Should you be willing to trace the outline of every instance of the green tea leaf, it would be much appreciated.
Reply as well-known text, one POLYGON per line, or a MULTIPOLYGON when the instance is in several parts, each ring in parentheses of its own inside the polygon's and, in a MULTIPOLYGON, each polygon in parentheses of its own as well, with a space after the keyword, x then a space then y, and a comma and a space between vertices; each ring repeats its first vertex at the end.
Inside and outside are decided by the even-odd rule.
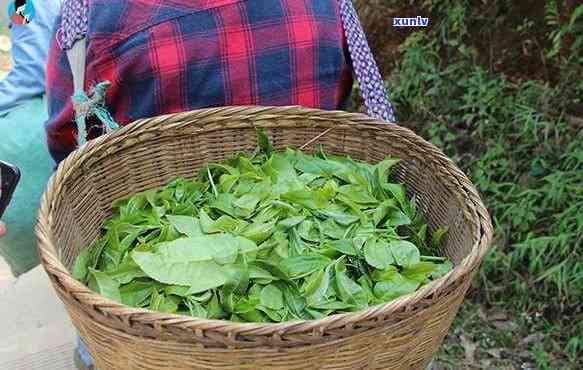
POLYGON ((122 301, 120 294, 119 288, 120 286, 118 282, 114 280, 109 276, 105 273, 94 269, 89 270, 90 275, 89 280, 89 288, 94 291, 107 298, 121 303, 122 301))
POLYGON ((196 301, 191 299, 187 299, 183 301, 188 308, 191 316, 205 319, 208 315, 206 310, 203 305, 196 301))
POLYGON ((445 275, 450 272, 453 268, 454 267, 452 262, 450 261, 446 261, 446 262, 438 264, 436 270, 431 274, 431 278, 436 279, 437 279, 445 275))
POLYGON ((299 190, 295 190, 284 193, 280 195, 281 199, 300 205, 307 208, 316 210, 326 208, 328 203, 327 199, 320 193, 316 191, 299 190))
POLYGON ((225 214, 234 218, 236 218, 239 214, 235 208, 234 209, 234 204, 237 199, 233 194, 227 193, 219 193, 214 200, 215 201, 210 202, 209 207, 213 209, 218 210, 225 214))
POLYGON ((102 294, 132 306, 210 319, 229 319, 234 321, 275 322, 321 318, 337 313, 358 311, 414 291, 421 285, 446 274, 454 267, 446 258, 430 255, 442 243, 444 230, 427 235, 427 223, 417 211, 415 196, 407 200, 404 185, 389 182, 399 160, 390 158, 373 165, 339 155, 327 155, 320 146, 315 156, 288 147, 283 153, 276 153, 265 132, 257 132, 258 147, 252 157, 241 152, 221 163, 208 163, 193 181, 180 177, 157 190, 149 190, 114 202, 114 215, 104 223, 105 234, 78 256, 72 270, 74 276, 102 294))
POLYGON ((399 240, 395 241, 391 241, 389 244, 392 253, 396 263, 400 266, 407 267, 416 264, 420 262, 420 253, 418 249, 415 245, 410 242, 403 240, 399 240))
POLYGON ((179 232, 185 235, 192 237, 203 235, 198 218, 188 216, 166 215, 166 217, 169 221, 172 226, 179 232))
POLYGON ((337 301, 327 301, 325 302, 315 303, 310 307, 320 310, 347 310, 351 309, 355 307, 353 304, 349 304, 345 302, 337 301))
POLYGON ((360 285, 365 293, 365 294, 367 298, 367 302, 370 304, 376 303, 376 298, 373 292, 373 284, 369 277, 365 275, 362 275, 357 281, 360 285))
POLYGON ((405 195, 405 191, 402 185, 398 184, 397 184, 388 183, 383 185, 383 189, 387 191, 390 194, 396 199, 401 207, 405 207, 407 205, 407 201, 405 195))
POLYGON ((246 252, 253 249, 257 246, 250 240, 225 234, 209 235, 191 238, 182 238, 171 242, 159 244, 153 252, 145 252, 133 251, 131 255, 134 260, 149 277, 166 284, 185 285, 191 286, 191 293, 196 293, 223 285, 227 279, 221 264, 234 262, 239 252, 246 252))
POLYGON ((302 184, 307 185, 308 185, 315 181, 313 180, 319 179, 322 177, 318 174, 304 173, 299 176, 298 175, 298 179, 302 184))
POLYGON ((231 192, 232 189, 240 178, 240 175, 239 175, 224 174, 220 176, 219 181, 218 187, 220 191, 226 193, 231 192))
POLYGON ((276 285, 271 284, 264 287, 261 291, 260 298, 260 302, 263 306, 271 309, 276 310, 282 309, 284 305, 283 298, 283 294, 280 289, 278 289, 276 285))
POLYGON ((264 154, 268 156, 270 156, 274 151, 274 149, 266 133, 265 129, 261 128, 256 130, 257 135, 257 139, 259 150, 264 154))
POLYGON ((257 309, 265 313, 271 320, 275 322, 279 322, 284 321, 285 316, 286 312, 285 310, 276 310, 263 306, 257 306, 257 309))
POLYGON ((284 303, 290 315, 300 320, 308 318, 306 312, 305 313, 306 304, 305 300, 301 294, 293 286, 289 285, 283 285, 282 290, 284 298, 284 303))
POLYGON ((237 295, 244 295, 248 288, 249 284, 250 274, 248 266, 246 263, 241 264, 224 266, 224 270, 227 276, 227 280, 224 285, 222 289, 223 293, 228 293, 232 292, 237 295))
POLYGON ((436 249, 440 248, 442 242, 444 238, 448 231, 448 227, 446 226, 442 226, 437 229, 432 235, 432 248, 436 249))
POLYGON ((367 306, 367 297, 362 287, 352 280, 346 273, 345 261, 345 257, 341 257, 335 264, 335 281, 338 294, 342 301, 349 304, 355 305, 362 308, 367 306))
POLYGON ((80 252, 76 259, 73 267, 72 274, 75 279, 79 281, 84 282, 86 278, 89 271, 88 268, 91 258, 92 248, 86 248, 80 252))
POLYGON ((240 226, 241 222, 227 215, 220 216, 217 220, 213 220, 205 211, 201 209, 199 213, 200 219, 200 224, 202 231, 206 234, 212 234, 222 232, 231 232, 235 230, 240 226))
POLYGON ((207 312, 207 318, 210 319, 219 319, 223 318, 227 316, 226 312, 223 309, 216 293, 214 293, 209 303, 206 308, 207 312))
POLYGON ((391 209, 390 208, 388 216, 389 215, 388 219, 386 223, 387 226, 396 226, 407 225, 411 224, 412 221, 405 213, 398 209, 391 209))
POLYGON ((318 231, 314 222, 310 220, 304 220, 299 226, 297 230, 298 234, 305 240, 316 242, 320 241, 320 235, 318 231))
POLYGON ((400 161, 400 159, 388 158, 378 163, 374 167, 375 174, 378 178, 379 183, 384 189, 388 183, 389 177, 392 171, 400 161))
POLYGON ((341 239, 345 236, 346 232, 346 227, 341 226, 332 219, 328 219, 320 224, 320 229, 323 234, 333 239, 341 239))
POLYGON ((314 309, 306 309, 307 313, 311 316, 311 319, 313 319, 317 320, 325 318, 327 315, 314 309))
POLYGON ((155 285, 151 282, 136 281, 129 284, 123 286, 119 288, 121 299, 121 303, 127 305, 136 307, 140 307, 151 295, 155 285))
POLYGON ((124 262, 117 266, 117 269, 111 271, 106 269, 106 272, 110 277, 116 281, 121 284, 126 284, 137 278, 143 277, 147 276, 134 261, 130 258, 125 258, 124 262))
POLYGON ((358 216, 347 213, 341 211, 328 209, 329 210, 321 210, 321 214, 335 221, 341 225, 348 226, 358 221, 359 221, 360 217, 358 216))
POLYGON ((321 176, 328 177, 332 177, 337 173, 341 171, 345 171, 345 167, 337 162, 329 161, 311 156, 306 155, 303 153, 298 151, 296 154, 297 160, 295 167, 299 170, 305 173, 309 173, 321 176))
POLYGON ((250 322, 266 322, 268 321, 264 315, 263 313, 256 309, 240 314, 240 318, 241 316, 245 321, 250 322))
POLYGON ((256 223, 248 225, 243 231, 242 235, 258 244, 264 241, 272 235, 275 230, 275 221, 271 222, 258 224, 256 223))
POLYGON ((238 314, 242 314, 250 312, 256 309, 257 305, 259 305, 260 301, 258 297, 253 296, 251 297, 244 298, 240 300, 239 301, 235 307, 234 311, 238 314))
POLYGON ((389 266, 383 270, 377 270, 373 271, 372 276, 371 276, 373 280, 377 282, 390 280, 394 278, 395 273, 399 273, 397 267, 390 265, 392 266, 389 266))
POLYGON ((306 297, 307 304, 312 307, 326 300, 326 297, 331 284, 331 274, 330 269, 332 265, 329 265, 325 270, 321 270, 316 272, 310 276, 311 278, 307 279, 304 285, 303 292, 306 297))
POLYGON ((323 269, 332 262, 329 258, 319 255, 309 255, 305 256, 294 256, 286 259, 281 262, 280 266, 283 272, 292 279, 296 279, 304 277, 318 270, 323 269))
POLYGON ((419 287, 420 283, 416 281, 408 279, 404 277, 399 273, 395 272, 392 278, 377 283, 374 287, 374 293, 377 298, 383 301, 389 301, 399 297, 413 292, 419 287))
POLYGON ((305 220, 305 216, 293 216, 295 217, 290 217, 279 221, 278 226, 280 226, 285 229, 288 229, 293 227, 296 226, 301 223, 305 220))
POLYGON ((167 297, 162 294, 159 294, 157 290, 154 289, 152 293, 150 305, 150 310, 168 313, 176 313, 178 307, 179 299, 172 297, 167 297))
POLYGON ((173 285, 169 285, 165 287, 164 292, 167 295, 174 295, 182 297, 186 297, 189 295, 190 287, 188 286, 173 285))
POLYGON ((395 262, 393 255, 392 250, 387 242, 383 240, 378 240, 374 238, 370 238, 365 244, 364 249, 364 254, 366 262, 370 265, 376 268, 381 270, 386 268, 395 262))
POLYGON ((328 242, 325 245, 343 254, 349 255, 352 256, 356 256, 358 255, 358 251, 354 246, 353 242, 346 239, 342 239, 340 240, 336 240, 328 242))
POLYGON ((264 269, 253 263, 252 262, 249 266, 249 275, 250 279, 266 281, 270 281, 279 280, 275 277, 268 271, 264 269))
POLYGON ((239 198, 234 200, 234 204, 235 206, 244 210, 249 214, 250 214, 254 211, 261 199, 261 197, 257 194, 251 193, 247 193, 249 194, 244 194, 239 198))
POLYGON ((338 188, 338 193, 343 194, 347 198, 353 202, 360 204, 373 204, 378 202, 368 191, 366 188, 358 185, 354 185, 344 185, 338 188))
POLYGON ((428 282, 431 275, 435 273, 438 269, 439 265, 435 263, 423 261, 403 268, 401 274, 406 278, 423 284, 428 282))

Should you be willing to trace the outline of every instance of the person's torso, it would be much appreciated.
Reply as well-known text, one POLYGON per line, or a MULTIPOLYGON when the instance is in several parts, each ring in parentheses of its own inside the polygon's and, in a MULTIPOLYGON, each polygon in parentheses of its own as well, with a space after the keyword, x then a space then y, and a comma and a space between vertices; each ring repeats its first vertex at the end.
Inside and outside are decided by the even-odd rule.
MULTIPOLYGON (((214 106, 243 105, 300 105, 325 109, 341 108, 351 84, 350 69, 345 56, 345 45, 337 0, 248 0, 168 0, 163 2, 127 1, 94 0, 89 2, 88 48, 86 70, 86 89, 92 83, 108 80, 112 82, 107 98, 107 105, 116 120, 122 125, 141 118, 214 106)), ((63 53, 57 53, 52 61, 57 65, 49 69, 49 83, 55 91, 50 93, 51 115, 48 124, 49 146, 54 157, 59 161, 74 148, 74 128, 71 103, 62 101, 73 91, 71 77, 62 78, 69 66, 63 53)))

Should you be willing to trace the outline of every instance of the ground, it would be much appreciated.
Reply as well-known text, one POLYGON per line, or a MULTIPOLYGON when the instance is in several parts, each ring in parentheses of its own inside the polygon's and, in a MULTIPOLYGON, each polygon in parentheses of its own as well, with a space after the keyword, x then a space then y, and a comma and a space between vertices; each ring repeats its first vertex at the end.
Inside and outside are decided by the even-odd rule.
POLYGON ((12 277, 10 269, 0 257, 0 315, 0 323, 2 334, 0 338, 0 369, 11 370, 21 369, 34 370, 73 370, 73 355, 76 343, 75 332, 62 303, 58 300, 54 291, 43 268, 39 266, 16 279, 12 277))

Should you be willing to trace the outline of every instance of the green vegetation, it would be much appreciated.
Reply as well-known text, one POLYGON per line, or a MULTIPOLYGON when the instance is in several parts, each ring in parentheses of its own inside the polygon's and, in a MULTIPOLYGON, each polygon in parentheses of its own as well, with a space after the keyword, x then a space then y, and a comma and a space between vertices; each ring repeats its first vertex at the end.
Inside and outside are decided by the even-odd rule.
POLYGON ((449 368, 509 368, 570 369, 583 368, 583 317, 582 312, 583 280, 583 6, 571 1, 512 1, 385 1, 359 2, 364 23, 387 80, 400 122, 442 148, 472 179, 481 193, 495 224, 494 245, 438 358, 440 365, 449 368), (390 17, 429 16, 429 29, 392 29, 390 17))
POLYGON ((179 178, 161 189, 148 191, 115 202, 116 213, 105 225, 106 232, 93 246, 80 253, 74 267, 74 276, 102 295, 122 303, 164 312, 185 314, 203 318, 253 322, 278 322, 302 319, 318 319, 337 313, 359 311, 413 292, 422 285, 449 272, 453 264, 435 253, 447 229, 441 227, 432 234, 416 209, 415 199, 407 200, 404 186, 390 181, 390 175, 400 160, 388 158, 374 165, 341 156, 327 155, 320 149, 315 157, 289 147, 285 152, 275 153, 265 133, 259 131, 259 148, 251 158, 242 153, 221 164, 209 164, 199 172, 197 182, 179 178))

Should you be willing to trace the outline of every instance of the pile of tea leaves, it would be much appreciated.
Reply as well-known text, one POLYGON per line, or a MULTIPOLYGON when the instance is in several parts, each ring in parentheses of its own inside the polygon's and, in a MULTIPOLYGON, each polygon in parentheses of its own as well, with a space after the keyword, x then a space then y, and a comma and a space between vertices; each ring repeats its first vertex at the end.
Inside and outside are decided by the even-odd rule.
POLYGON ((113 203, 114 216, 105 223, 103 236, 78 256, 73 269, 74 276, 95 292, 126 305, 204 318, 249 322, 276 322, 322 318, 332 314, 359 311, 415 291, 422 285, 447 273, 453 267, 450 261, 435 255, 447 228, 441 228, 432 233, 416 209, 415 198, 407 199, 404 187, 391 181, 391 173, 398 165, 399 159, 388 158, 374 165, 360 162, 344 156, 326 155, 321 149, 313 156, 291 148, 276 153, 265 133, 258 131, 258 148, 252 156, 240 154, 221 164, 209 164, 200 171, 196 182, 178 178, 161 189, 140 193, 113 203))

